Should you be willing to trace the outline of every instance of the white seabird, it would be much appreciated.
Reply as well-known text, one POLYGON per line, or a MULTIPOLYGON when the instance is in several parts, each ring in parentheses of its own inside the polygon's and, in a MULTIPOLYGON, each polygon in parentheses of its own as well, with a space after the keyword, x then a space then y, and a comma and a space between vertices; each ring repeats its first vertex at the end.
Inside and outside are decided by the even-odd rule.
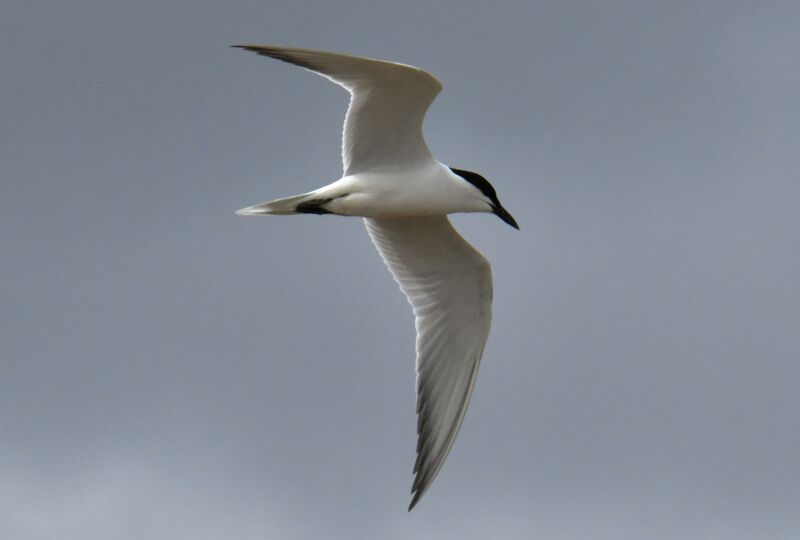
POLYGON ((421 132, 425 112, 442 88, 441 82, 423 70, 402 64, 315 50, 255 45, 236 45, 240 48, 296 65, 319 74, 346 89, 352 95, 344 124, 342 148, 343 176, 335 182, 308 193, 251 206, 237 211, 239 215, 329 214, 363 217, 370 237, 413 308, 417 335, 416 350, 418 437, 410 511, 422 497, 441 468, 463 421, 491 324, 492 284, 490 263, 453 228, 446 214, 461 212, 492 212, 512 227, 519 228, 513 217, 502 207, 490 182, 476 173, 447 167, 432 157, 421 132))

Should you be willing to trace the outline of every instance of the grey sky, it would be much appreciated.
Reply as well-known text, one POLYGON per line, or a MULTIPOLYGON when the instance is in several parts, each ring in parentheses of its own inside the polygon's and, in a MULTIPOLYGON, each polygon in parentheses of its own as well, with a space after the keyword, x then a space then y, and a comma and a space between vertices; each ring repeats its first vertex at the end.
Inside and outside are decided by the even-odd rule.
POLYGON ((8 539, 287 538, 796 539, 800 534, 800 211, 800 4, 793 2, 225 2, 11 2, 0 4, 0 533, 8 539), (457 227, 492 261, 495 284, 494 325, 465 425, 441 474, 413 514, 406 514, 415 444, 412 314, 358 221, 326 217, 242 219, 232 213, 240 207, 314 188, 339 177, 339 140, 347 96, 342 90, 304 71, 227 47, 245 41, 328 49, 401 61, 432 71, 446 86, 425 121, 427 142, 442 162, 484 173, 523 228, 518 233, 491 216, 457 216, 457 227))

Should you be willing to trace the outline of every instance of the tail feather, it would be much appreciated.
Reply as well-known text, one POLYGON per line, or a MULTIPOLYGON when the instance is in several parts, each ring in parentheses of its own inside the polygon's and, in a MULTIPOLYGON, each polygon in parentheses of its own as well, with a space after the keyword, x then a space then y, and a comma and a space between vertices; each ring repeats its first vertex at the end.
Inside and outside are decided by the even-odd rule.
POLYGON ((244 216, 257 215, 286 215, 298 213, 303 213, 302 208, 306 205, 313 202, 314 197, 312 193, 298 195, 279 199, 255 205, 237 210, 235 214, 244 216))

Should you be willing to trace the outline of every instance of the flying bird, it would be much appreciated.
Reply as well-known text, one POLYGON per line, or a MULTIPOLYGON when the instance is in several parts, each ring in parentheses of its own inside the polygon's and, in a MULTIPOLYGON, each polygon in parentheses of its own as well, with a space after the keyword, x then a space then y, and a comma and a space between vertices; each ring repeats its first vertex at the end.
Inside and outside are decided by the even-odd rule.
POLYGON ((344 125, 342 147, 343 177, 314 191, 247 207, 236 212, 240 215, 328 214, 363 217, 369 234, 385 263, 413 308, 416 330, 417 447, 410 511, 426 492, 445 461, 463 421, 491 326, 492 282, 490 263, 455 230, 446 215, 459 212, 491 212, 511 226, 520 229, 511 214, 502 206, 492 185, 480 174, 443 165, 432 156, 421 133, 425 113, 443 85, 429 73, 409 65, 323 51, 258 45, 235 45, 240 48, 305 68, 345 88, 351 95, 344 125))

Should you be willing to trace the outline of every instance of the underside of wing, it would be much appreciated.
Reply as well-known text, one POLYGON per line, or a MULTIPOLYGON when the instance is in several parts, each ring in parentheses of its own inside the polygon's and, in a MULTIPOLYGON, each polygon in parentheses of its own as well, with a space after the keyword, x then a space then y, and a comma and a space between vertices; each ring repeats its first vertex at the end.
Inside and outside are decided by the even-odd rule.
POLYGON ((314 50, 256 45, 243 45, 237 47, 297 65, 322 75, 348 90, 352 94, 343 131, 342 154, 345 176, 380 167, 404 166, 432 158, 422 135, 422 123, 427 109, 442 87, 438 80, 426 72, 412 66, 367 58, 314 50))
POLYGON ((490 267, 486 259, 458 234, 445 215, 428 217, 365 220, 369 234, 395 279, 413 307, 417 333, 416 348, 418 441, 410 510, 424 494, 439 471, 454 441, 466 411, 491 323, 492 284, 490 267))

